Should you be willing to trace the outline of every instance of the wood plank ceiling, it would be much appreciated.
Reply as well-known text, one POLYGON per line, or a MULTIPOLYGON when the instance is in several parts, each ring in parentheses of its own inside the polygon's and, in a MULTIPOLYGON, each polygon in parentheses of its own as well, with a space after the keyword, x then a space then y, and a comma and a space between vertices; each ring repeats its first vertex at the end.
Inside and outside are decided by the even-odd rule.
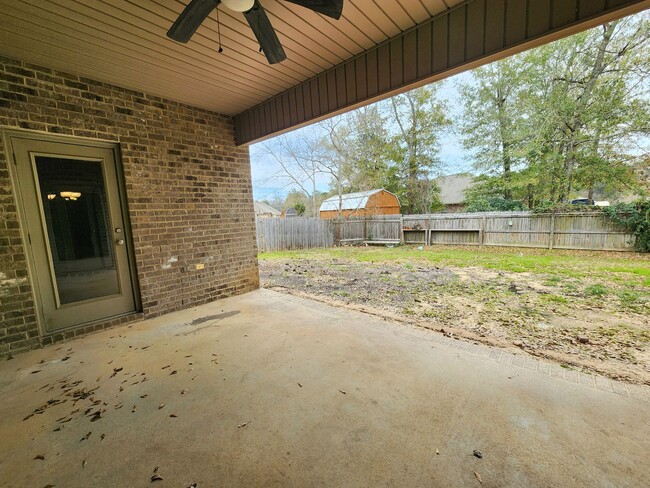
POLYGON ((206 20, 188 44, 178 44, 167 38, 165 32, 190 0, 0 0, 0 54, 71 73, 229 115, 236 115, 270 98, 463 2, 458 0, 346 0, 342 18, 337 21, 282 0, 261 0, 288 56, 282 64, 270 65, 258 50, 258 45, 242 14, 219 7, 220 28, 223 53, 219 54, 217 11, 206 20))

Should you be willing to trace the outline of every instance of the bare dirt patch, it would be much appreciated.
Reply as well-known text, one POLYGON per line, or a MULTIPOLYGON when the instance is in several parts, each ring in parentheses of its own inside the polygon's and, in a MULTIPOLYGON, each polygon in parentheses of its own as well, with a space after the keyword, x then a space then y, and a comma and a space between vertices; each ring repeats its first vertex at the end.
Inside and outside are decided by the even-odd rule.
POLYGON ((557 361, 565 367, 588 370, 631 382, 650 384, 650 291, 645 280, 609 272, 599 274, 538 272, 516 272, 476 266, 463 267, 409 259, 392 262, 386 260, 368 261, 320 254, 312 259, 307 253, 298 254, 288 259, 286 255, 260 259, 261 286, 288 293, 293 293, 438 330, 448 335, 522 351, 557 361))

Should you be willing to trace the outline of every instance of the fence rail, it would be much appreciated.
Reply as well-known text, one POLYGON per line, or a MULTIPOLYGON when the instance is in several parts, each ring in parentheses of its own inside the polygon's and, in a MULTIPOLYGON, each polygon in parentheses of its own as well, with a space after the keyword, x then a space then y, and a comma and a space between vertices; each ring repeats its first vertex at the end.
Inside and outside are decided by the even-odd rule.
POLYGON ((406 244, 434 245, 438 244, 449 245, 502 246, 560 249, 624 251, 634 251, 634 237, 610 221, 601 213, 534 214, 529 212, 492 212, 488 213, 467 213, 412 215, 386 215, 351 218, 340 220, 323 220, 316 218, 297 218, 281 219, 257 218, 257 242, 259 251, 269 251, 323 247, 345 244, 401 241, 406 244))

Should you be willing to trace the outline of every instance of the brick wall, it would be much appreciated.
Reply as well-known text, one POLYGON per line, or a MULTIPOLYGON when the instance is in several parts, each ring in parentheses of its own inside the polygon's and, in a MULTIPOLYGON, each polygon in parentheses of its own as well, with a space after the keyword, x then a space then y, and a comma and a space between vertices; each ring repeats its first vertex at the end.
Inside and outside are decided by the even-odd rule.
MULTIPOLYGON (((29 129, 120 142, 143 313, 146 318, 256 289, 259 285, 255 241, 255 227, 248 147, 234 147, 234 125, 229 117, 91 80, 0 57, 0 127, 29 129), (199 263, 206 264, 203 270, 195 270, 199 263)), ((15 201, 7 166, 8 162, 0 139, 0 354, 35 347, 44 342, 38 332, 24 246, 21 240, 15 201)), ((118 320, 92 326, 92 331, 124 320, 118 320)), ((75 331, 53 337, 57 340, 80 332, 75 331)))

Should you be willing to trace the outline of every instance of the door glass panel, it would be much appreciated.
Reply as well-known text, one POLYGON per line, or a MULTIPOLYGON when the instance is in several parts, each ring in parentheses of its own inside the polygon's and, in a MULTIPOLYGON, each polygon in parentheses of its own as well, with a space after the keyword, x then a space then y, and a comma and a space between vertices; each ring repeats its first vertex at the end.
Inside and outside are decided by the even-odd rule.
POLYGON ((101 162, 70 159, 55 157, 35 156, 37 179, 41 194, 43 210, 60 304, 64 304, 116 294, 120 292, 114 253, 111 223, 108 211, 105 187, 101 162))

